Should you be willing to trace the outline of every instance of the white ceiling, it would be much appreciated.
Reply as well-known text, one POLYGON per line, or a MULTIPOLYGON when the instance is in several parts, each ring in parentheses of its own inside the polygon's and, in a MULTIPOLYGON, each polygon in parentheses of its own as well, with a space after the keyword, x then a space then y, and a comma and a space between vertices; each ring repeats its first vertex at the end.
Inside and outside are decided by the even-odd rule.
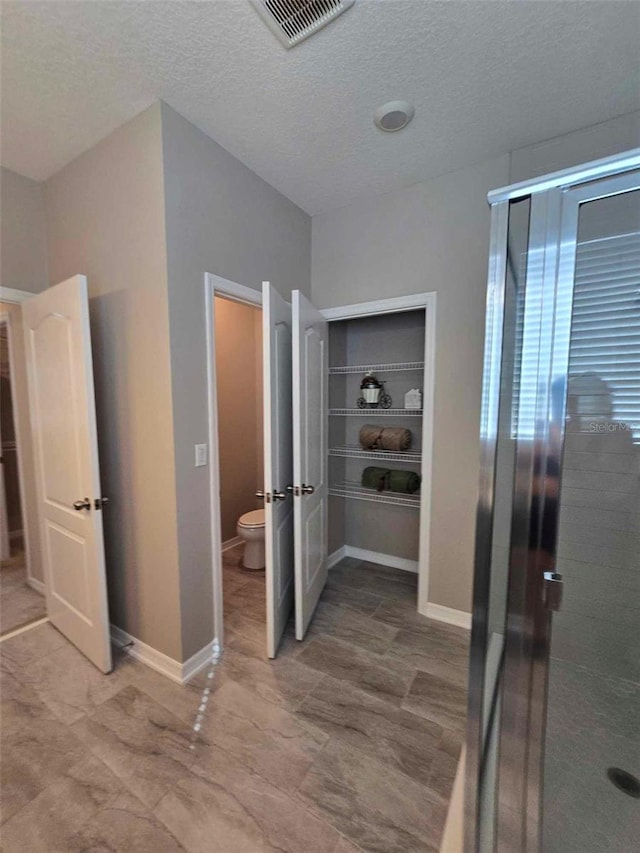
POLYGON ((516 0, 430 2, 426 0, 362 0, 318 34, 287 52, 245 0, 210 0, 206 2, 58 2, 2 2, 2 164, 39 181, 46 178, 160 97, 299 205, 313 214, 443 173, 514 149, 640 108, 640 2, 539 2, 516 0), (399 134, 384 134, 373 126, 374 107, 389 99, 406 99, 417 106, 413 123, 399 134))

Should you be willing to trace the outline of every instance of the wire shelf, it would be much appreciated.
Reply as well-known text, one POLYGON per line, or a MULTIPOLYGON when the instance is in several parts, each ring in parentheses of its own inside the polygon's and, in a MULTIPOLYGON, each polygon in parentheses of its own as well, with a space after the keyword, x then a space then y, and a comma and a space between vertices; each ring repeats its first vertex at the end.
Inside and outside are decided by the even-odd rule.
POLYGON ((402 451, 366 450, 357 445, 340 445, 329 449, 329 456, 364 459, 376 459, 392 461, 396 461, 420 463, 422 458, 422 451, 402 451))
POLYGON ((415 362, 392 363, 382 364, 347 366, 337 366, 329 368, 329 375, 347 374, 373 372, 386 372, 415 371, 424 369, 424 361, 417 361, 415 362))
POLYGON ((335 416, 357 416, 370 418, 371 417, 422 417, 423 412, 421 408, 415 410, 392 408, 388 409, 376 408, 335 408, 329 410, 329 414, 335 416))
POLYGON ((388 491, 379 492, 375 490, 365 488, 361 484, 354 482, 344 482, 333 484, 329 488, 329 495, 352 499, 362 500, 379 503, 396 505, 408 507, 416 509, 420 509, 420 497, 419 493, 414 495, 396 493, 388 491))

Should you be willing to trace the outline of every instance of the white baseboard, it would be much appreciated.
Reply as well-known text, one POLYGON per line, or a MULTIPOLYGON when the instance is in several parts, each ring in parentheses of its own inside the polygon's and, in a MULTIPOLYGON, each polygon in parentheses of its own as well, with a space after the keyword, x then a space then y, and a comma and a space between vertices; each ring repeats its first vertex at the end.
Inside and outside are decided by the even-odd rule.
POLYGON ((464 787, 466 756, 466 749, 463 744, 460 756, 451 794, 446 821, 440 848, 440 853, 463 853, 464 849, 464 787))
POLYGON ((216 638, 193 655, 185 662, 182 665, 182 684, 186 683, 199 672, 204 669, 211 663, 213 659, 219 657, 220 650, 219 641, 216 638))
POLYGON ((328 569, 332 568, 343 559, 346 555, 345 550, 345 546, 342 546, 328 556, 327 561, 328 569))
POLYGON ((419 566, 418 561, 411 560, 355 547, 354 546, 344 545, 344 556, 362 560, 418 574, 419 566))
POLYGON ((27 584, 37 592, 42 595, 46 595, 46 588, 45 584, 41 581, 37 579, 31 577, 27 577, 27 584))
POLYGON ((471 629, 472 617, 470 613, 454 609, 430 602, 427 605, 424 615, 429 618, 469 630, 471 629))
POLYGON ((222 548, 221 546, 222 553, 242 543, 243 539, 238 536, 236 536, 222 543, 222 548))
POLYGON ((113 643, 120 646, 130 646, 125 650, 132 657, 178 684, 184 684, 198 672, 207 666, 212 659, 214 647, 218 646, 217 640, 213 640, 183 663, 175 660, 144 643, 116 626, 111 624, 111 638, 113 643))
POLYGON ((0 643, 13 638, 33 629, 41 625, 49 622, 48 616, 33 622, 31 622, 5 634, 0 637, 0 643))

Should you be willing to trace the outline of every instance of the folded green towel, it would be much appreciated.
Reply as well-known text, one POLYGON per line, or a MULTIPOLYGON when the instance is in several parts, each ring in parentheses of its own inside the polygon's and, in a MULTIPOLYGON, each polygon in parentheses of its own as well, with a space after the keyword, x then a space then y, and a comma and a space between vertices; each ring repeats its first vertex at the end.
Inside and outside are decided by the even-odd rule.
POLYGON ((398 493, 415 494, 420 488, 421 478, 416 472, 401 470, 392 470, 374 466, 370 466, 363 469, 362 480, 362 485, 367 488, 375 489, 378 491, 389 490, 398 493))
POLYGON ((381 491, 388 487, 387 480, 389 474, 389 470, 385 468, 373 466, 368 466, 363 470, 362 479, 362 485, 367 488, 376 489, 377 491, 381 491))
POLYGON ((388 473, 388 489, 393 492, 400 493, 413 494, 419 491, 421 480, 420 476, 416 472, 401 470, 390 470, 388 473))

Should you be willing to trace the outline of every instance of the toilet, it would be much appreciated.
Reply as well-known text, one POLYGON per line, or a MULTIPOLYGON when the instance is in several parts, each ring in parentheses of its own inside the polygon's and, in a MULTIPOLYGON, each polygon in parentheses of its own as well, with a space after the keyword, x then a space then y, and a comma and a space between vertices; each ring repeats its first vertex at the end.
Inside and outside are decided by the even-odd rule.
POLYGON ((265 512, 263 508, 242 514, 237 523, 237 534, 245 543, 243 559, 243 566, 248 569, 260 570, 265 568, 265 512))

